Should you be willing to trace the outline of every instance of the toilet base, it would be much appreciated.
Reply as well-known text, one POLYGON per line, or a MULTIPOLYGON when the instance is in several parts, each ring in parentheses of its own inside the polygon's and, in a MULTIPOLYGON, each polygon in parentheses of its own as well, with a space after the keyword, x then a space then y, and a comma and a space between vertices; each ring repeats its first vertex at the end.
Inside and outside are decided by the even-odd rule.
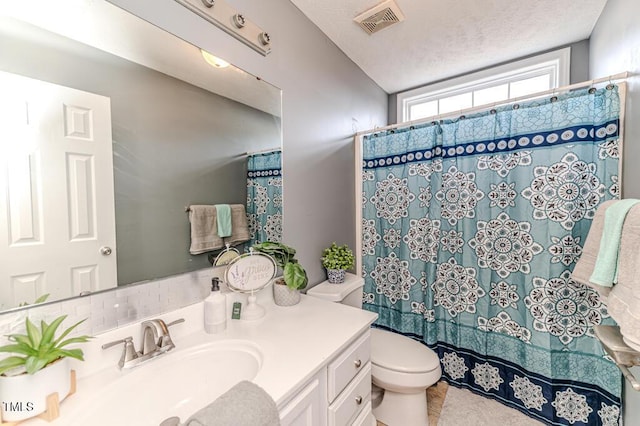
POLYGON ((389 426, 428 426, 428 414, 426 394, 426 388, 421 391, 414 393, 401 393, 385 390, 380 404, 373 407, 373 414, 377 420, 389 426))

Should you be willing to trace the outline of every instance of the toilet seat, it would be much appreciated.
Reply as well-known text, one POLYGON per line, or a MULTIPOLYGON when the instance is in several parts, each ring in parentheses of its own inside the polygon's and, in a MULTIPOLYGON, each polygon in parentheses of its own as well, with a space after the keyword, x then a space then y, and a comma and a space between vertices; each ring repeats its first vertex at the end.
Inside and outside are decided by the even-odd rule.
POLYGON ((396 333, 379 329, 371 328, 371 359, 372 365, 387 370, 400 373, 416 374, 431 373, 436 370, 440 373, 440 364, 439 359, 436 353, 424 345, 414 340, 396 333))

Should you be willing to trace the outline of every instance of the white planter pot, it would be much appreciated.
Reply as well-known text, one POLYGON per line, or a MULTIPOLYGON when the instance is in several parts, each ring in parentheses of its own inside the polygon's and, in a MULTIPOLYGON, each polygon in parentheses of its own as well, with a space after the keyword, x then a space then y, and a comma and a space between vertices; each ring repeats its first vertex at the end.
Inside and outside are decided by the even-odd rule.
POLYGON ((71 381, 70 366, 68 358, 63 358, 32 375, 26 374, 9 377, 0 377, 0 409, 3 421, 17 421, 36 416, 46 411, 47 407, 47 397, 56 391, 60 402, 69 394, 71 387, 71 381))
POLYGON ((285 285, 274 282, 273 287, 273 291, 274 301, 276 305, 281 306, 291 306, 299 303, 301 298, 299 290, 295 289, 292 289, 285 285))

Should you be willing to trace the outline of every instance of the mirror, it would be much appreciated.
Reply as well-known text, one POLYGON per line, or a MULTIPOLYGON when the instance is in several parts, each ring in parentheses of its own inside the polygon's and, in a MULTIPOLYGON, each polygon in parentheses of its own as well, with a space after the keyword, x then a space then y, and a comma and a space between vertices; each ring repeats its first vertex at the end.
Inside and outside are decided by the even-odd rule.
POLYGON ((209 254, 189 255, 190 227, 187 206, 197 204, 248 204, 247 156, 251 154, 281 150, 281 90, 233 66, 217 67, 206 62, 200 49, 102 0, 51 0, 36 7, 18 3, 0 5, 0 86, 3 90, 0 119, 3 176, 0 181, 4 199, 0 207, 0 310, 10 309, 49 293, 47 302, 182 273, 210 267, 209 254), (46 92, 58 97, 53 109, 61 118, 57 125, 64 136, 52 153, 32 141, 51 130, 45 102, 39 100, 46 92), (113 274, 100 275, 110 266, 102 266, 105 260, 114 264, 113 274), (48 244, 55 240, 50 230, 56 229, 63 243, 48 244), (100 148, 86 150, 88 146, 109 148, 106 155, 100 148), (53 187, 56 173, 64 177, 53 187), (99 260, 84 260, 87 253, 99 260))

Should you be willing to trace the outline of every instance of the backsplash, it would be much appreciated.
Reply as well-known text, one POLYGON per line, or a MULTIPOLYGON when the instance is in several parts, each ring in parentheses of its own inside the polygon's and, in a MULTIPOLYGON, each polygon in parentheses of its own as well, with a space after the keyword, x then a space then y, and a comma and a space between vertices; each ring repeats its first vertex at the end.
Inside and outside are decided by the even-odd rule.
POLYGON ((65 328, 86 318, 84 322, 74 330, 74 335, 85 334, 94 336, 103 332, 135 322, 147 317, 166 313, 200 301, 207 295, 212 272, 210 267, 196 271, 178 275, 82 297, 48 304, 18 311, 0 314, 0 344, 6 340, 4 336, 11 333, 24 331, 24 320, 27 315, 34 322, 42 319, 48 322, 63 314, 69 315, 61 327, 65 328))

